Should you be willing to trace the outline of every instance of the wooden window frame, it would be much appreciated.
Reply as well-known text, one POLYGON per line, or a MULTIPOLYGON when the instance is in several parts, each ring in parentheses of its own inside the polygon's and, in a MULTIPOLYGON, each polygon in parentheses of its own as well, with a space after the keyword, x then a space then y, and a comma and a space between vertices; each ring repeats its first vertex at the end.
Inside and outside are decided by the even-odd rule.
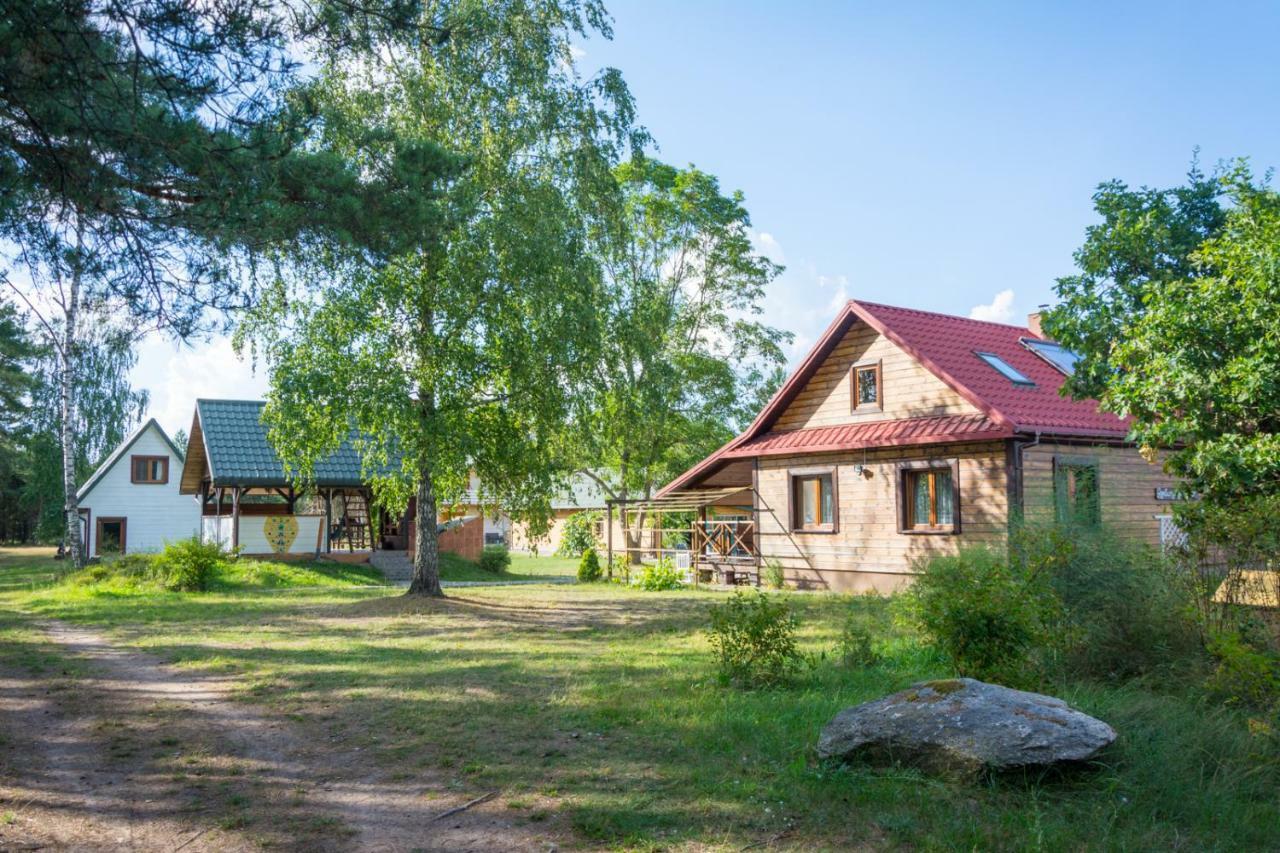
POLYGON ((130 460, 130 469, 131 483, 142 485, 163 485, 169 482, 169 457, 165 455, 131 455, 130 460), (139 462, 147 462, 149 471, 150 463, 157 461, 162 462, 163 471, 161 479, 137 479, 137 467, 139 462))
POLYGON ((866 361, 854 364, 850 369, 851 413, 884 412, 884 394, 882 360, 866 361), (859 404, 859 372, 874 369, 876 380, 876 403, 859 404))
POLYGON ((787 504, 791 532, 806 534, 833 534, 838 532, 840 515, 838 477, 838 466, 815 466, 787 469, 787 504), (796 480, 829 477, 831 482, 832 502, 832 522, 809 527, 803 526, 800 519, 799 507, 796 502, 798 495, 796 491, 796 480))
MULTIPOLYGON (((958 535, 962 529, 962 510, 959 459, 907 461, 899 463, 896 482, 898 533, 906 535, 958 535), (911 517, 913 502, 909 486, 912 476, 935 470, 948 470, 951 476, 953 508, 953 524, 947 525, 913 526, 911 517)), ((931 501, 932 507, 931 512, 936 513, 936 497, 931 501)))
POLYGON ((123 555, 127 553, 127 517, 115 517, 99 516, 96 520, 96 525, 94 529, 94 545, 93 552, 95 556, 102 556, 101 546, 102 542, 102 531, 105 523, 120 523, 120 548, 118 555, 123 555))
POLYGON ((1070 472, 1081 468, 1092 468, 1094 472, 1095 508, 1096 517, 1085 523, 1088 527, 1100 526, 1102 518, 1101 469, 1099 457, 1090 455, 1055 454, 1053 458, 1052 481, 1052 492, 1055 520, 1059 523, 1071 522, 1075 524, 1078 520, 1074 517, 1074 508, 1072 508, 1073 518, 1063 518, 1067 495, 1059 496, 1060 473, 1065 471, 1067 476, 1071 476, 1070 472))

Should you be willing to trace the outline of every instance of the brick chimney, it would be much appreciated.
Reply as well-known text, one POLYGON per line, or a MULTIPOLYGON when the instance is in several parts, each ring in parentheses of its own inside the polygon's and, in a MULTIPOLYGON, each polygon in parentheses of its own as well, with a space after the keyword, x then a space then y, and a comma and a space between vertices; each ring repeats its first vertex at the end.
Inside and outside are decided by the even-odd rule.
POLYGON ((1027 317, 1027 327, 1033 336, 1039 338, 1045 338, 1041 326, 1041 312, 1030 313, 1027 317))

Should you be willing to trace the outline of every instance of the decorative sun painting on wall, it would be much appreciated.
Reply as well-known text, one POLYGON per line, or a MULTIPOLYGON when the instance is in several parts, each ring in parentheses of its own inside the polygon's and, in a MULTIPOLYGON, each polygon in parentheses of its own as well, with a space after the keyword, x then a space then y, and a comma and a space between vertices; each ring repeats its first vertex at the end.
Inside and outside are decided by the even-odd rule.
POLYGON ((283 554, 289 552, 298 534, 298 523, 296 518, 290 515, 283 516, 272 516, 264 519, 264 536, 276 554, 283 554))

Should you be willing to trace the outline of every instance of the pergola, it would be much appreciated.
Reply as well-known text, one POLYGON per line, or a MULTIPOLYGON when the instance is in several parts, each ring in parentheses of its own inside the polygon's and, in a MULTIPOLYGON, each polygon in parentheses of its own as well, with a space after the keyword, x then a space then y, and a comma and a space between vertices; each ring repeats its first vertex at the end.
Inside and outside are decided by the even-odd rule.
POLYGON ((736 583, 744 577, 752 577, 759 584, 761 556, 757 544, 757 519, 758 496, 752 486, 732 486, 728 487, 674 491, 658 497, 635 500, 607 500, 606 539, 608 571, 612 574, 614 552, 618 551, 638 561, 647 555, 679 557, 686 553, 690 556, 690 569, 696 583, 702 572, 718 575, 728 583, 736 583), (687 527, 664 527, 665 516, 675 513, 695 513, 695 520, 687 527), (750 518, 708 518, 708 508, 730 508, 750 512, 750 518), (688 548, 669 548, 665 546, 666 533, 687 536, 688 548), (626 533, 633 528, 632 521, 637 529, 653 538, 648 546, 639 540, 632 546, 626 533), (624 538, 623 547, 615 548, 613 522, 616 509, 624 538), (645 517, 651 515, 655 524, 644 527, 645 517))
MULTIPOLYGON (((198 495, 202 519, 211 514, 221 537, 222 522, 229 497, 230 543, 233 548, 240 546, 241 513, 262 514, 267 511, 262 503, 246 505, 246 498, 280 498, 275 505, 293 516, 300 495, 270 443, 261 420, 261 401, 198 400, 189 436, 188 447, 180 485, 180 493, 198 495)), ((347 441, 339 449, 316 465, 307 490, 323 499, 325 517, 317 549, 325 553, 332 549, 334 525, 333 504, 336 497, 342 500, 342 523, 339 527, 339 541, 345 540, 349 549, 372 547, 375 539, 369 512, 373 498, 362 476, 359 457, 347 441)))

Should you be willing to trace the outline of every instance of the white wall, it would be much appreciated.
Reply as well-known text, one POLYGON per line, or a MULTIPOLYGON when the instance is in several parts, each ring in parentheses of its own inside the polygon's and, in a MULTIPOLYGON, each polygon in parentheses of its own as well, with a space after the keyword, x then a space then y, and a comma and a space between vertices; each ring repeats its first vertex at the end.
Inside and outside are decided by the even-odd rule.
POLYGON ((125 542, 126 551, 130 553, 158 551, 168 542, 196 535, 199 530, 199 507, 195 497, 178 495, 182 464, 155 427, 147 428, 80 501, 80 508, 89 510, 87 553, 96 555, 96 526, 100 517, 122 517, 126 519, 125 542), (131 457, 136 455, 165 456, 169 458, 168 482, 164 484, 135 484, 130 481, 131 457))
MULTIPOLYGON (((276 520, 288 516, 253 516, 241 514, 239 521, 239 543, 244 554, 257 555, 271 555, 274 549, 267 539, 264 524, 269 521, 276 520)), ((312 515, 294 515, 298 525, 297 535, 287 552, 291 554, 315 554, 324 516, 312 515)))

